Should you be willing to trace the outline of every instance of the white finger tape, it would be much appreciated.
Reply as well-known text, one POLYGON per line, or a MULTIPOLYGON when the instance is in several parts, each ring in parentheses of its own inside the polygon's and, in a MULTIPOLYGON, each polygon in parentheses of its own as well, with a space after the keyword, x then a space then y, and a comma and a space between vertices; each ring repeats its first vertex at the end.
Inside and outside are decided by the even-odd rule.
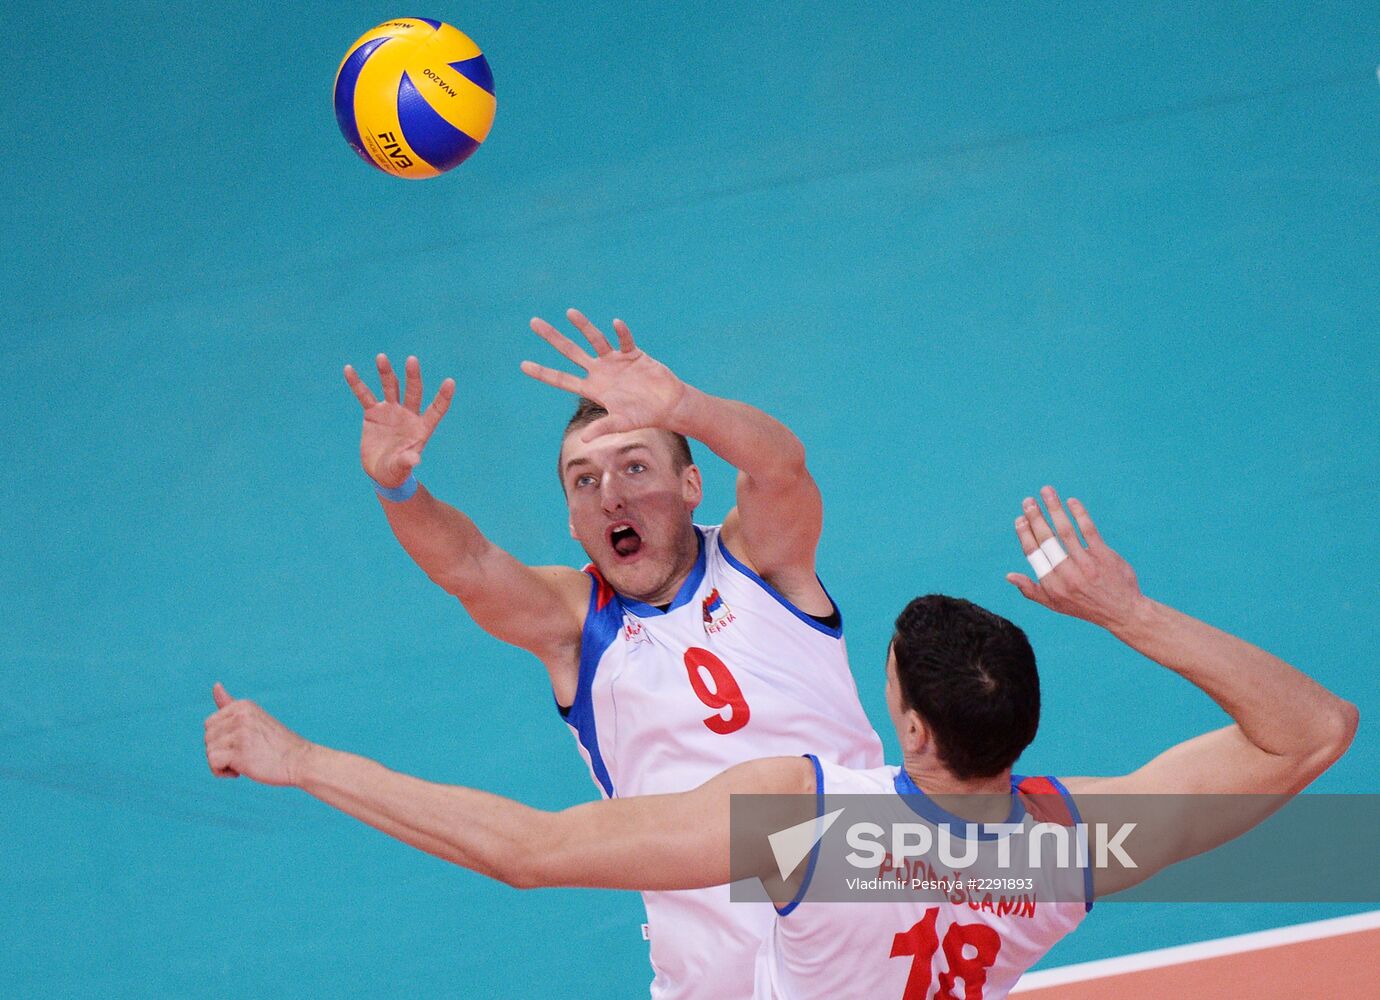
POLYGON ((1032 569, 1036 574, 1037 580, 1041 579, 1051 571, 1052 567, 1047 557, 1040 549, 1037 549, 1026 556, 1026 557, 1032 569))
POLYGON ((1042 542, 1040 550, 1048 560, 1051 570, 1066 560, 1067 555, 1057 538, 1052 537, 1042 542))

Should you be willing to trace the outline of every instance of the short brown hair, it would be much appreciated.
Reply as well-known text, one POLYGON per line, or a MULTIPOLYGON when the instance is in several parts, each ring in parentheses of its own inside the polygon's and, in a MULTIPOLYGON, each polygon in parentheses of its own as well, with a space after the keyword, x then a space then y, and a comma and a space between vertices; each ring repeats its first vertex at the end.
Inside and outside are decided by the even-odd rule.
MULTIPOLYGON (((562 435, 562 443, 572 432, 587 426, 608 415, 608 411, 595 401, 585 397, 580 397, 575 411, 567 423, 562 435)), ((680 433, 664 430, 661 432, 671 438, 671 451, 674 468, 678 473, 694 463, 688 439, 680 433)), ((564 478, 558 452, 558 477, 564 489, 564 478)))

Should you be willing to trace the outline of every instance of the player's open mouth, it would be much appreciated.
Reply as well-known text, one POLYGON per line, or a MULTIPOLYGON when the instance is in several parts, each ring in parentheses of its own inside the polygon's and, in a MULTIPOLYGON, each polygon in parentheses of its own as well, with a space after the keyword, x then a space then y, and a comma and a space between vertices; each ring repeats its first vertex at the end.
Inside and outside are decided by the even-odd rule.
POLYGON ((607 539, 611 547, 618 556, 624 558, 631 558, 639 552, 642 546, 642 541, 639 535, 631 523, 625 521, 613 524, 607 530, 607 539))

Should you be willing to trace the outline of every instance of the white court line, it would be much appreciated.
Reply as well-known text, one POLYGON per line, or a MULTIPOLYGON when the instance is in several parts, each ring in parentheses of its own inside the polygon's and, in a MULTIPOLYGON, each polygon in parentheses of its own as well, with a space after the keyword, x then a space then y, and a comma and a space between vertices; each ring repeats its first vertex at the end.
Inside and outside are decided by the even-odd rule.
POLYGON ((1358 931, 1380 928, 1380 910, 1284 927, 1179 946, 1131 954, 1028 973, 1021 979, 1012 993, 1016 993, 1216 957, 1340 935, 1358 931))

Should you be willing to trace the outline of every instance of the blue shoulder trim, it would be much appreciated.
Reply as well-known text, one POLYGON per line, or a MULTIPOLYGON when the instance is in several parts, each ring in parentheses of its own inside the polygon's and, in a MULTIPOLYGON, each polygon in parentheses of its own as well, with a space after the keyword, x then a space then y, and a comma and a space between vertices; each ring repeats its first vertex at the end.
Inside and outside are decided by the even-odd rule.
MULTIPOLYGON (((1081 815, 1071 794, 1058 778, 1051 776, 1045 776, 1048 780, 1060 794, 1073 821, 1077 826, 1082 826, 1081 815)), ((1090 912, 1094 902, 1094 885, 1091 858, 1084 868, 1085 913, 1090 912)))
POLYGON ((767 582, 734 556, 725 544, 721 534, 718 539, 718 549, 728 563, 759 586, 769 595, 800 620, 814 629, 834 638, 841 638, 843 634, 843 619, 841 611, 821 582, 820 584, 834 609, 839 615, 839 626, 835 628, 826 625, 796 607, 767 582))
MULTIPOLYGON (((811 849, 808 866, 800 887, 793 899, 784 907, 774 907, 781 918, 789 915, 803 900, 808 890, 820 851, 820 844, 823 838, 819 838, 811 849)), ((816 822, 823 816, 825 800, 824 783, 821 764, 818 758, 812 754, 805 755, 811 761, 814 767, 816 784, 816 822)))
POLYGON ((566 722, 576 731, 578 740, 588 755, 594 776, 608 797, 614 797, 614 788, 599 749, 592 697, 592 686, 599 661, 604 653, 617 637, 621 628, 622 614, 619 602, 616 598, 600 608, 598 604, 600 581, 591 574, 591 589, 588 608, 582 631, 576 696, 568 712, 562 712, 566 722))

